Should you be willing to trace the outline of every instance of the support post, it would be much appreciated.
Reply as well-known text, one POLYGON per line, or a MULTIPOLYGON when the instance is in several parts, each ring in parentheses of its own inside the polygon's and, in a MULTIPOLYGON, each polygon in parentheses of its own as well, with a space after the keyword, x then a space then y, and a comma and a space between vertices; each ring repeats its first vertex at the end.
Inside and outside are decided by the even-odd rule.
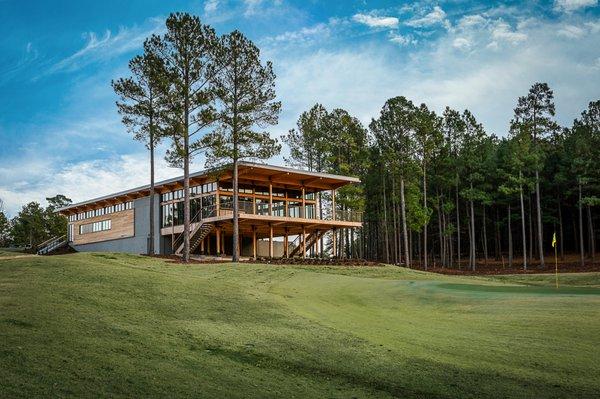
POLYGON ((269 226, 269 257, 272 258, 274 257, 273 250, 273 227, 271 223, 269 226))
POLYGON ((335 258, 337 254, 337 248, 336 231, 335 227, 332 231, 332 257, 334 257, 335 258))
POLYGON ((302 257, 305 258, 306 258, 306 249, 307 251, 306 244, 306 231, 304 225, 302 228, 302 257))
MULTIPOLYGON (((332 220, 336 220, 336 190, 334 189, 333 188, 331 192, 332 194, 332 220)), ((334 237, 335 235, 335 228, 334 230, 334 237)))
POLYGON ((221 231, 220 227, 217 227, 216 232, 216 255, 219 256, 221 255, 221 231))
POLYGON ((256 230, 256 226, 253 226, 252 228, 253 232, 252 237, 252 247, 253 259, 256 260, 257 258, 257 245, 256 230))
POLYGON ((201 240, 200 245, 200 253, 203 255, 205 255, 205 243, 206 237, 205 237, 201 240))
POLYGON ((284 239, 284 257, 287 258, 289 257, 289 245, 288 230, 289 229, 285 228, 284 239))

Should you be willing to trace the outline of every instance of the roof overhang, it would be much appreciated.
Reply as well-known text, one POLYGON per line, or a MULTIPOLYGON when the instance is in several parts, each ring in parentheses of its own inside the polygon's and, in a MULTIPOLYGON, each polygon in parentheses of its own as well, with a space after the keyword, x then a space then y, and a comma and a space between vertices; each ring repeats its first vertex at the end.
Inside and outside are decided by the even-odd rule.
MULTIPOLYGON (((263 164, 243 161, 238 163, 239 182, 264 186, 271 184, 276 187, 280 187, 292 189, 299 189, 303 187, 309 192, 336 189, 348 184, 359 183, 359 178, 319 172, 314 172, 288 167, 263 164)), ((148 196, 150 192, 150 184, 76 203, 56 210, 63 214, 70 214, 92 209, 100 204, 109 205, 148 196)), ((195 185, 218 179, 224 181, 232 180, 233 176, 232 164, 225 165, 190 174, 190 184, 195 185)), ((156 192, 161 193, 183 188, 183 175, 155 183, 156 192)))

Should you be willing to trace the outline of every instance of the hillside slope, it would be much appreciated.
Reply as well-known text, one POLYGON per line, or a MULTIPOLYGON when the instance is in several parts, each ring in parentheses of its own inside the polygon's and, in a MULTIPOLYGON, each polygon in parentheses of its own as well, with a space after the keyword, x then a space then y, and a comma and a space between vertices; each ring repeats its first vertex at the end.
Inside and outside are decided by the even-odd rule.
POLYGON ((390 267, 374 268, 297 267, 258 265, 175 265, 144 257, 110 254, 75 254, 62 256, 0 260, 0 397, 56 396, 61 397, 344 397, 592 397, 600 391, 600 348, 600 278, 598 274, 563 276, 560 290, 554 289, 552 276, 531 276, 480 278, 442 276, 390 267))

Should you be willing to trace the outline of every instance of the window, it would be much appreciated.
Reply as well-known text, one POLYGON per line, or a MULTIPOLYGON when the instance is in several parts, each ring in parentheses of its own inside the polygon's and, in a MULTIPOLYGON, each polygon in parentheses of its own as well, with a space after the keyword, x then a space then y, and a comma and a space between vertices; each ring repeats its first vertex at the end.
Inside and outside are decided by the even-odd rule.
POLYGON ((293 201, 289 201, 288 204, 288 212, 290 217, 295 217, 300 218, 298 217, 303 217, 302 213, 302 209, 301 202, 293 201))
POLYGON ((73 224, 69 224, 68 227, 68 242, 72 242, 73 241, 74 231, 74 226, 73 224))
POLYGON ((105 221, 100 221, 87 224, 83 224, 79 226, 79 233, 80 235, 85 234, 92 233, 109 230, 111 229, 111 220, 103 220, 105 221))

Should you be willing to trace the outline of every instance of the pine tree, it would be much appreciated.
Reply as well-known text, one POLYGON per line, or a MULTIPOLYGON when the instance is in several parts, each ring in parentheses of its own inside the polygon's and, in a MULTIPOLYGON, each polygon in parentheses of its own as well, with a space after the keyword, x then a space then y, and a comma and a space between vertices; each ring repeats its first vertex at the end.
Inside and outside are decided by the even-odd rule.
POLYGON ((278 154, 281 148, 276 139, 270 137, 268 133, 258 130, 277 123, 281 104, 275 100, 275 76, 271 63, 261 64, 259 49, 239 31, 235 31, 221 38, 220 46, 223 59, 221 67, 213 82, 215 96, 219 102, 217 117, 219 126, 216 130, 206 135, 202 141, 204 147, 208 149, 207 164, 232 163, 233 169, 233 262, 239 261, 239 233, 238 166, 239 160, 252 159, 264 160, 278 154))
POLYGON ((148 255, 154 255, 155 219, 154 211, 155 191, 155 163, 154 159, 155 149, 163 133, 163 128, 161 119, 160 84, 158 73, 159 61, 154 54, 148 52, 142 56, 136 56, 129 63, 131 77, 121 78, 111 82, 113 88, 119 99, 116 104, 123 123, 136 140, 143 142, 150 153, 150 182, 149 205, 149 236, 148 255))
POLYGON ((543 140, 552 132, 559 128, 554 120, 555 112, 555 107, 553 101, 553 92, 546 83, 535 83, 530 89, 527 95, 519 98, 517 105, 514 111, 515 115, 513 122, 512 121, 513 129, 518 128, 526 132, 531 136, 534 150, 537 157, 536 164, 534 168, 535 178, 536 205, 537 235, 540 262, 542 269, 545 265, 544 258, 543 233, 542 216, 540 193, 540 181, 539 174, 543 160, 544 153, 543 146, 543 140))
POLYGON ((435 112, 429 110, 425 104, 421 104, 415 112, 415 122, 414 126, 417 158, 420 162, 422 178, 423 209, 425 213, 425 218, 423 228, 423 266, 426 271, 428 267, 428 225, 432 212, 428 205, 427 193, 428 189, 427 184, 427 172, 431 158, 433 158, 440 147, 442 143, 441 124, 441 120, 436 116, 435 112))
POLYGON ((408 236, 405 187, 407 182, 415 173, 416 166, 414 159, 415 154, 414 127, 416 110, 414 104, 404 97, 396 97, 386 101, 377 120, 372 121, 370 128, 376 140, 376 145, 380 148, 385 164, 389 166, 387 170, 392 172, 393 176, 398 176, 400 181, 400 194, 402 233, 405 257, 405 264, 410 267, 411 263, 408 236))
POLYGON ((156 59, 156 69, 153 74, 158 80, 159 95, 164 111, 161 118, 164 124, 164 136, 169 138, 172 147, 167 151, 166 159, 173 166, 182 167, 184 174, 184 221, 183 260, 188 263, 190 252, 190 192, 189 188, 190 163, 194 156, 205 149, 201 139, 201 133, 214 124, 217 118, 214 102, 215 96, 213 82, 220 68, 223 56, 215 32, 211 27, 202 24, 199 18, 185 13, 173 13, 166 20, 167 32, 161 36, 154 35, 146 42, 145 51, 156 59))

